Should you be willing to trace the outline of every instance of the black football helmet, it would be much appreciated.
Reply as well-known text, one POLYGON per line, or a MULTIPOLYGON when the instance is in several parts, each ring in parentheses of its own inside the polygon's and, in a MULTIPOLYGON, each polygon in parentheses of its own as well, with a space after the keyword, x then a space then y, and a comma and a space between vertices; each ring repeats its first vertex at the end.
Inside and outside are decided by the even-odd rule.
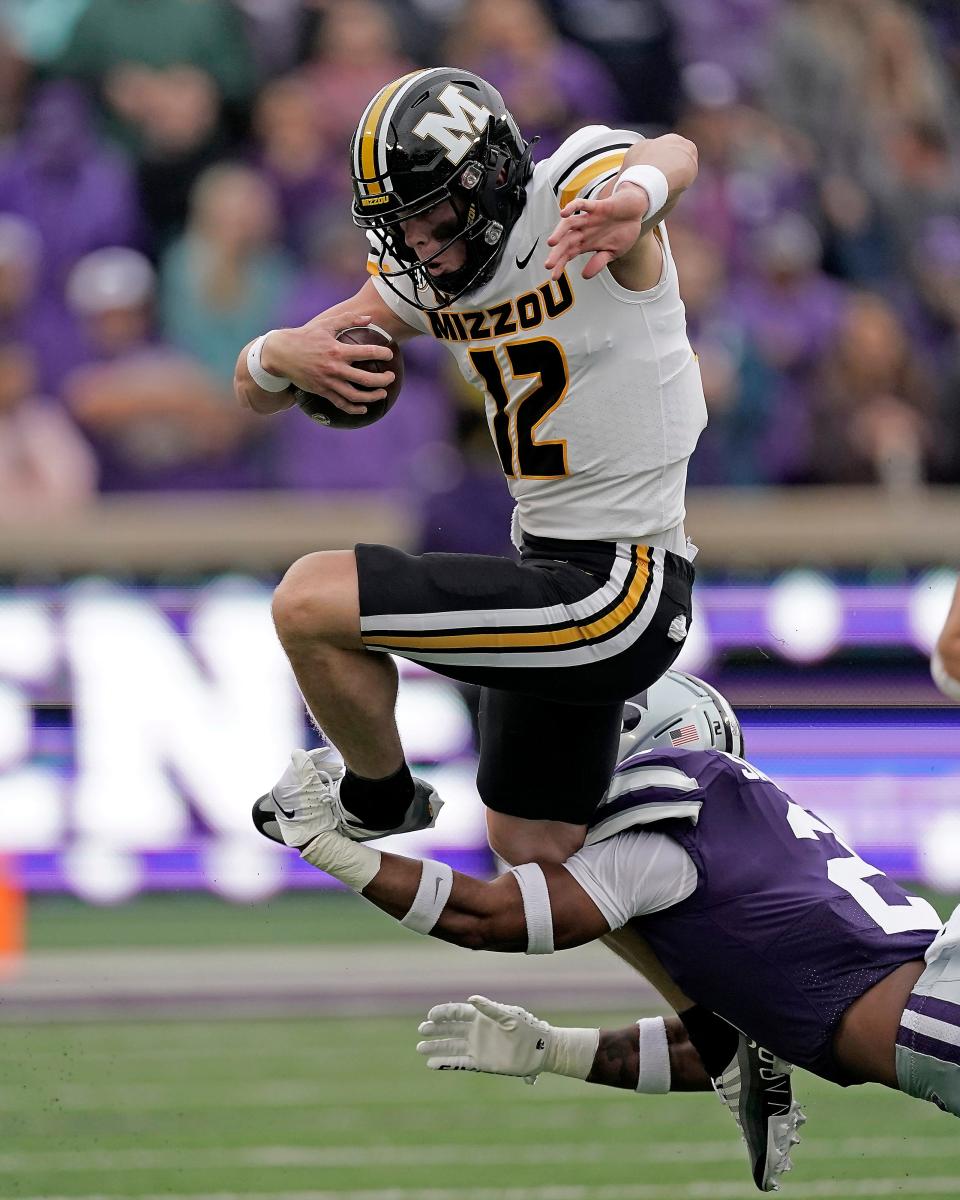
POLYGON ((351 213, 356 224, 370 233, 383 282, 409 302, 411 297, 400 291, 391 280, 407 277, 413 281, 413 303, 424 311, 436 311, 489 280, 499 263, 509 233, 525 202, 525 185, 532 173, 531 152, 497 89, 468 71, 443 67, 416 71, 385 86, 374 96, 363 115, 350 145, 354 198, 351 213), (461 219, 457 234, 423 263, 406 244, 399 222, 423 213, 448 199, 461 219), (424 267, 461 239, 466 247, 466 264, 454 272, 431 277, 424 267), (401 269, 386 264, 388 255, 401 269))

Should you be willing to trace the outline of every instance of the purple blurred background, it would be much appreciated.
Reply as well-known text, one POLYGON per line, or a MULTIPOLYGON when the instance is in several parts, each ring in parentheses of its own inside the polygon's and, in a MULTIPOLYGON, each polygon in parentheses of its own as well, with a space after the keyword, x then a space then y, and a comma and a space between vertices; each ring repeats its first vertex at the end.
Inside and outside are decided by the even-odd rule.
POLYGON ((294 412, 270 421, 239 412, 229 394, 237 347, 264 329, 303 321, 362 281, 365 246, 348 219, 347 141, 374 89, 412 67, 452 61, 484 74, 500 87, 527 136, 539 134, 542 155, 586 122, 622 123, 650 134, 677 127, 699 144, 701 177, 669 220, 694 342, 701 362, 712 419, 691 467, 693 485, 867 483, 897 492, 960 479, 960 179, 957 164, 960 19, 948 0, 341 0, 137 0, 64 0, 56 5, 11 0, 0 24, 0 523, 24 511, 54 513, 94 501, 98 491, 190 488, 393 489, 417 508, 424 548, 504 549, 507 507, 476 396, 456 380, 434 346, 411 346, 403 403, 361 439, 324 440, 294 412), (467 493, 477 517, 464 526, 461 501, 467 493))

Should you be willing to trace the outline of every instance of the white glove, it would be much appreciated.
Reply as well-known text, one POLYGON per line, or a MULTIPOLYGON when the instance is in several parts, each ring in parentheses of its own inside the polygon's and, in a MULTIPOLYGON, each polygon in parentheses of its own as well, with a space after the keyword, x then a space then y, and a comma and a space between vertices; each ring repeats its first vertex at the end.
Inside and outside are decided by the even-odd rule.
POLYGON ((417 1031, 429 1039, 418 1043, 416 1050, 427 1057, 427 1067, 436 1070, 462 1070, 522 1077, 532 1085, 541 1071, 548 1070, 548 1055, 555 1032, 552 1026, 520 1007, 505 1005, 475 994, 465 1003, 446 1003, 432 1007, 417 1031))

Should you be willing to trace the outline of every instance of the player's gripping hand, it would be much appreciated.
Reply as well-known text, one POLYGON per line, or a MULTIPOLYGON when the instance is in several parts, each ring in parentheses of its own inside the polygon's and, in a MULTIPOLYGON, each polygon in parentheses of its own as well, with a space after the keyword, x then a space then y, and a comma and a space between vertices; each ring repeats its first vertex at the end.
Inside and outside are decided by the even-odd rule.
POLYGON ((432 1007, 417 1030, 427 1039, 418 1043, 417 1051, 427 1057, 427 1067, 436 1070, 462 1070, 523 1077, 526 1083, 533 1084, 542 1071, 549 1070, 548 1061, 554 1034, 553 1027, 520 1007, 505 1005, 475 994, 466 1003, 446 1003, 432 1007))
POLYGON ((361 369, 354 362, 374 360, 390 361, 394 353, 388 346, 350 344, 337 341, 336 334, 345 328, 369 325, 373 319, 370 315, 339 310, 332 313, 322 313, 300 327, 274 330, 268 337, 261 352, 261 364, 267 372, 288 378, 299 388, 327 398, 342 411, 352 414, 364 412, 369 401, 385 398, 385 384, 393 381, 394 372, 375 373, 361 369))
POLYGON ((649 196, 642 187, 625 185, 605 199, 574 199, 561 210, 560 220, 548 239, 548 245, 553 248, 545 261, 545 268, 552 271, 552 280, 558 280, 571 260, 586 253, 591 255, 580 273, 585 280, 596 276, 604 267, 630 250, 640 236, 644 218, 649 206, 649 196))

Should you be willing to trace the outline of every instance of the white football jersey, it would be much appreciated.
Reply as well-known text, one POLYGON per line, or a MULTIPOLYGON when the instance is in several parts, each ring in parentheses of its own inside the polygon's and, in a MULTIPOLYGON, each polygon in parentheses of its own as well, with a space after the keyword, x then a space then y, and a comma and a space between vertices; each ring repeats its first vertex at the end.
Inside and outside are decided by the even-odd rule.
MULTIPOLYGON (((575 197, 594 197, 619 170, 628 147, 641 137, 633 132, 592 125, 569 137, 551 157, 537 164, 527 187, 525 205, 510 234, 493 279, 439 312, 425 313, 397 296, 376 274, 376 255, 368 261, 380 296, 405 322, 443 342, 454 355, 466 380, 483 389, 491 434, 517 508, 519 527, 531 535, 564 539, 632 541, 684 552, 683 520, 687 462, 707 421, 698 363, 689 344, 675 266, 663 224, 655 231, 664 249, 660 282, 644 293, 621 288, 607 269, 589 281, 581 277, 585 256, 569 264, 561 280, 553 282, 543 264, 549 252, 547 239, 559 220, 559 210, 575 197)), ((405 295, 413 294, 410 281, 393 281, 405 295)))

